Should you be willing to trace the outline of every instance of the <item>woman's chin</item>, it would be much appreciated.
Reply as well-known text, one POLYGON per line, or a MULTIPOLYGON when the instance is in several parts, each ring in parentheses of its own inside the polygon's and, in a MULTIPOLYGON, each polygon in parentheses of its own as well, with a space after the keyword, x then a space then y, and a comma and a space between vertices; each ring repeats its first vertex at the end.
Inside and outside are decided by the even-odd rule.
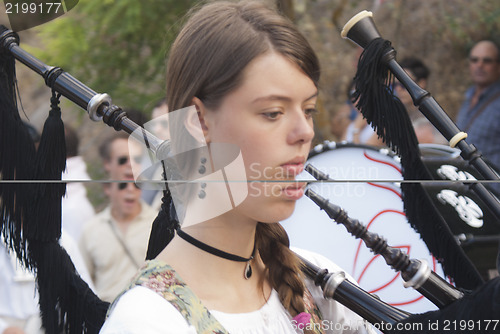
POLYGON ((274 223, 279 222, 285 220, 290 217, 293 213, 295 208, 295 201, 284 201, 274 206, 268 210, 261 211, 258 217, 262 219, 257 219, 257 221, 265 223, 274 223))

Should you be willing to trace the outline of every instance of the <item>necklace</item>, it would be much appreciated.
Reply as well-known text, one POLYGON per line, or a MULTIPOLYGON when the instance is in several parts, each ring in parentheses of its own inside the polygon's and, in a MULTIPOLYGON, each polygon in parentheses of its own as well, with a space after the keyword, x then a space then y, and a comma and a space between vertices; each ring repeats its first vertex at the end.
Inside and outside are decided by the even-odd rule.
POLYGON ((233 261, 240 262, 247 262, 244 272, 244 278, 248 280, 252 274, 252 270, 250 262, 254 257, 255 253, 255 243, 252 251, 252 255, 248 258, 241 257, 237 255, 229 253, 223 251, 208 245, 196 239, 183 231, 179 228, 177 228, 177 232, 178 236, 187 242, 198 248, 211 254, 219 257, 233 261))

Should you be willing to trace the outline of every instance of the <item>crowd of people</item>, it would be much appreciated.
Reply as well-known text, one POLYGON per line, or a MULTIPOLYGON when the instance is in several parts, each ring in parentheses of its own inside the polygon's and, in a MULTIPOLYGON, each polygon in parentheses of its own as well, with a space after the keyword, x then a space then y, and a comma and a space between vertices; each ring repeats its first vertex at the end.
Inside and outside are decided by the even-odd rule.
MULTIPOLYGON (((201 328, 212 328, 222 333, 291 333, 296 323, 317 323, 322 319, 347 324, 345 332, 362 333, 374 331, 359 316, 335 301, 323 299, 321 291, 310 280, 298 275, 298 260, 288 246, 286 234, 278 223, 292 214, 296 200, 302 196, 305 185, 291 182, 303 169, 314 135, 312 117, 318 97, 319 64, 313 50, 295 27, 277 13, 257 3, 243 4, 222 2, 204 6, 190 17, 172 48, 168 60, 167 97, 155 106, 151 117, 157 118, 171 111, 194 105, 208 146, 213 142, 236 143, 244 156, 249 180, 272 170, 273 186, 280 185, 280 192, 267 198, 250 193, 243 204, 219 216, 192 226, 182 227, 171 221, 166 222, 177 234, 164 250, 144 268, 144 263, 153 221, 161 208, 162 190, 141 190, 134 182, 134 169, 143 162, 144 148, 129 141, 129 135, 119 131, 105 139, 99 149, 103 169, 109 180, 102 185, 109 204, 97 214, 87 197, 84 183, 68 182, 62 213, 63 236, 61 242, 70 254, 81 276, 103 301, 114 302, 102 333, 161 333, 166 325, 172 333, 199 333, 201 328), (176 300, 176 292, 187 297, 183 304, 176 300), (190 314, 202 313, 201 320, 190 314), (190 323, 195 317, 201 324, 190 323)), ((468 141, 477 147, 495 170, 500 169, 500 49, 493 41, 479 41, 471 50, 468 58, 472 85, 466 93, 456 121, 459 128, 468 133, 468 141)), ((22 269, 4 245, 0 242, 0 334, 40 333, 35 282, 32 274, 22 269)), ((337 139, 359 144, 378 146, 384 145, 354 106, 351 97, 332 119, 332 131, 337 139)), ((445 140, 415 107, 407 91, 396 81, 392 88, 407 110, 420 143, 446 144, 445 140)), ((67 165, 66 180, 89 180, 85 162, 78 152, 78 137, 72 127, 66 127, 67 165)), ((425 89, 431 72, 421 60, 412 57, 401 60, 400 64, 418 85, 425 89)), ((340 268, 318 255, 303 251, 300 255, 333 271, 340 268)), ((196 156, 192 173, 200 173, 200 157, 196 156)), ((161 170, 151 171, 155 179, 160 177, 161 170)), ((250 191, 266 192, 257 185, 250 191)), ((156 135, 165 129, 151 129, 156 135)))

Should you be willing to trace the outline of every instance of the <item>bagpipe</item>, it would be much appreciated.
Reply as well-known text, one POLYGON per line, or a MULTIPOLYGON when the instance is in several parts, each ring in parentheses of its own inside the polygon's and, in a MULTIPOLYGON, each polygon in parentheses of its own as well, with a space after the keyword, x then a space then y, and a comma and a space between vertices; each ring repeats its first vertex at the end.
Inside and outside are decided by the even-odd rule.
MULTIPOLYGON (((326 212, 331 219, 344 226, 354 237, 362 239, 367 247, 384 258, 387 264, 400 273, 407 287, 411 286, 435 304, 440 310, 414 315, 405 314, 387 305, 373 306, 377 300, 366 298, 354 307, 344 297, 345 291, 360 288, 345 287, 338 298, 345 305, 360 312, 365 319, 372 319, 375 313, 379 324, 385 322, 384 332, 412 332, 418 330, 424 332, 442 331, 463 332, 495 332, 496 328, 477 325, 500 321, 499 289, 500 279, 496 278, 484 283, 476 269, 459 246, 445 221, 422 186, 421 181, 433 180, 421 159, 417 140, 405 108, 394 95, 391 87, 392 73, 410 93, 414 103, 424 115, 441 133, 449 142, 450 146, 459 148, 463 159, 469 163, 486 180, 499 181, 499 176, 483 159, 475 147, 466 143, 467 133, 461 132, 430 94, 415 83, 396 61, 396 52, 389 41, 382 39, 375 25, 370 12, 363 11, 347 22, 340 34, 363 48, 354 82, 355 88, 352 101, 390 149, 400 156, 404 180, 401 185, 405 212, 409 222, 422 237, 432 254, 441 260, 445 274, 452 278, 458 288, 449 284, 435 273, 423 262, 411 259, 399 249, 390 247, 384 239, 370 231, 356 220, 350 218, 344 210, 310 189, 306 190, 306 196, 326 212), (450 322, 456 326, 450 327, 450 322)), ((345 281, 340 273, 327 273, 319 268, 311 269, 311 263, 306 271, 310 278, 323 287, 325 296, 334 296, 345 281)), ((483 202, 494 215, 494 224, 499 224, 500 201, 480 182, 464 182, 483 202)), ((315 179, 328 182, 335 180, 309 164, 306 169, 315 179)))
MULTIPOLYGON (((0 25, 0 85, 2 92, 0 99, 0 176, 0 210, 4 240, 26 267, 36 271, 43 325, 48 333, 97 333, 103 324, 109 304, 100 300, 79 276, 66 252, 58 243, 61 233, 60 204, 66 185, 60 182, 65 156, 64 149, 54 149, 64 142, 63 127, 58 106, 60 95, 65 97, 86 111, 93 121, 101 121, 118 131, 124 131, 144 143, 159 161, 170 154, 170 142, 161 140, 129 119, 121 108, 113 104, 109 95, 97 93, 60 68, 47 65, 20 48, 18 34, 0 25), (16 59, 43 77, 47 86, 52 89, 51 110, 45 125, 39 148, 36 152, 17 111, 14 63, 16 59), (27 181, 34 184, 34 189, 28 187, 27 181)), ((402 183, 405 199, 405 207, 410 223, 426 239, 435 233, 435 239, 428 244, 430 251, 444 261, 446 273, 454 279, 459 290, 441 279, 422 263, 408 258, 406 254, 387 245, 382 238, 367 231, 362 225, 348 217, 344 211, 309 189, 306 194, 334 220, 345 225, 353 235, 364 240, 373 251, 384 256, 391 267, 402 272, 408 283, 437 305, 441 310, 414 315, 391 306, 347 280, 342 273, 330 273, 303 259, 303 273, 323 288, 325 297, 337 300, 373 324, 390 324, 383 332, 401 332, 408 327, 396 325, 440 322, 441 330, 446 321, 455 323, 454 332, 462 331, 461 320, 477 324, 473 332, 494 332, 497 325, 485 322, 500 319, 500 279, 495 279, 485 283, 457 245, 445 223, 429 213, 416 209, 433 205, 417 183, 402 183)), ((430 95, 415 84, 396 62, 395 53, 388 42, 381 39, 369 13, 364 12, 351 19, 345 27, 343 34, 365 48, 358 67, 355 98, 361 111, 390 147, 401 156, 405 180, 424 180, 429 178, 419 167, 416 138, 411 131, 401 130, 401 124, 411 128, 405 112, 382 116, 395 101, 388 93, 387 86, 367 86, 372 82, 380 83, 389 70, 402 82, 422 111, 452 144, 462 150, 462 156, 469 161, 489 180, 498 180, 498 176, 488 167, 474 147, 466 143, 465 138, 430 95), (368 72, 372 80, 362 76, 368 72), (377 91, 378 97, 369 94, 377 91)), ((497 199, 479 182, 469 185, 500 218, 500 206, 497 199)), ((309 171, 320 180, 329 178, 310 167, 309 171)), ((426 328, 418 328, 418 332, 425 332, 426 328)))

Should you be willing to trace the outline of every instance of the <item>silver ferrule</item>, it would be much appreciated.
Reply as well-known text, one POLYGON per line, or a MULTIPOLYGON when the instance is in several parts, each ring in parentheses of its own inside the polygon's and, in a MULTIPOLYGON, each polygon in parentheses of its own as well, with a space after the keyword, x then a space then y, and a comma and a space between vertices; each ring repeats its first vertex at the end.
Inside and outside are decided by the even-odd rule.
POLYGON ((420 265, 417 271, 410 280, 407 281, 403 283, 404 287, 407 288, 412 287, 413 289, 417 289, 421 287, 428 279, 431 274, 431 270, 429 266, 428 265, 426 260, 416 260, 420 262, 420 265))
POLYGON ((97 122, 102 120, 102 115, 99 115, 98 111, 99 109, 103 104, 110 105, 112 101, 110 96, 109 95, 104 93, 105 94, 97 94, 92 97, 87 106, 87 110, 90 119, 97 122))
POLYGON ((336 290, 339 286, 345 279, 345 274, 342 270, 338 272, 334 273, 331 274, 323 288, 323 293, 325 298, 333 298, 334 295, 336 290))

